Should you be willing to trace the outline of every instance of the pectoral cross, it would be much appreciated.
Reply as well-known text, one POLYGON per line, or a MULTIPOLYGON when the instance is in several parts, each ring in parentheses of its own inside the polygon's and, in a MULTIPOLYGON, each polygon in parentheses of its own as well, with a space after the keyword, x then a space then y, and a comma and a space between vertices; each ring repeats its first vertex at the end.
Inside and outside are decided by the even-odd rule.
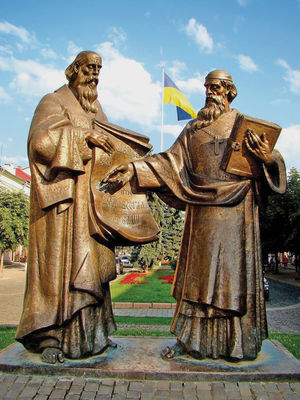
POLYGON ((219 155, 220 153, 220 146, 218 146, 226 140, 224 139, 220 139, 219 136, 214 136, 212 141, 208 143, 213 144, 214 144, 214 151, 215 155, 219 155))

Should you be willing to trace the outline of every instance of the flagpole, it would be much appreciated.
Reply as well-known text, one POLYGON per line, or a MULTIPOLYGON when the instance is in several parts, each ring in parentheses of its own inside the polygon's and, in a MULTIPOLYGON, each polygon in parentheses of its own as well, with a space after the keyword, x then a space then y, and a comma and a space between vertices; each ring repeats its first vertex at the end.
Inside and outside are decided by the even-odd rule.
POLYGON ((163 152, 163 142, 164 124, 164 105, 163 101, 164 95, 164 66, 162 66, 162 88, 161 105, 161 152, 163 152))

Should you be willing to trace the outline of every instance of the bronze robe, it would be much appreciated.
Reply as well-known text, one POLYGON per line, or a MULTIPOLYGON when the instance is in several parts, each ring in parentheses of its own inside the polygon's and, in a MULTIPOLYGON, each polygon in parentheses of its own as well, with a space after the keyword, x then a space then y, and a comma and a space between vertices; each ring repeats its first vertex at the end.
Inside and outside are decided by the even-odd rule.
POLYGON ((85 132, 92 127, 92 118, 107 121, 106 117, 97 101, 98 111, 96 115, 84 111, 67 85, 45 96, 37 107, 30 130, 28 141, 28 152, 32 176, 31 193, 30 239, 26 289, 24 303, 24 307, 16 337, 28 350, 41 351, 46 347, 60 347, 68 358, 77 358, 98 353, 108 345, 108 335, 114 332, 116 328, 113 317, 109 286, 109 281, 116 277, 114 248, 97 243, 89 234, 89 225, 88 204, 90 200, 90 181, 92 150, 85 141, 85 132))
POLYGON ((161 197, 172 206, 186 210, 184 231, 171 295, 177 300, 177 307, 170 329, 185 346, 188 352, 200 358, 230 357, 237 359, 254 359, 261 347, 262 340, 267 337, 267 330, 263 284, 259 228, 258 204, 265 188, 270 187, 277 192, 284 192, 286 184, 285 167, 282 159, 278 152, 274 151, 274 157, 278 160, 277 167, 270 172, 262 165, 262 178, 256 181, 227 173, 219 168, 226 145, 226 140, 219 144, 219 150, 213 143, 213 135, 225 140, 229 137, 236 117, 236 109, 224 114, 209 126, 194 133, 187 126, 171 148, 165 152, 141 161, 134 162, 138 187, 142 190, 150 189, 156 190, 161 197))

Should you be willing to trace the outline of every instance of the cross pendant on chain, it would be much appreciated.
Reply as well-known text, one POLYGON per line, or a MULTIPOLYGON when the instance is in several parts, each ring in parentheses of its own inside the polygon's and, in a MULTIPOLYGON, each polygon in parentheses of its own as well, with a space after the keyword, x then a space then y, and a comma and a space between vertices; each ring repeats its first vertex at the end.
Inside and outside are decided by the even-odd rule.
POLYGON ((213 144, 214 144, 214 151, 215 155, 219 155, 220 153, 220 143, 222 143, 226 140, 224 139, 220 139, 219 136, 214 136, 212 141, 208 143, 213 144))

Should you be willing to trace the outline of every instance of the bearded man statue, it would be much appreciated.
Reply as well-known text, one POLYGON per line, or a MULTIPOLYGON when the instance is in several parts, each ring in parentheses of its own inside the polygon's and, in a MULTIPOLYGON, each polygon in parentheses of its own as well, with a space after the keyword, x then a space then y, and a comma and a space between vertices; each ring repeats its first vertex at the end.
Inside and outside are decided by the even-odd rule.
POLYGON ((116 328, 112 312, 109 282, 116 277, 114 246, 99 244, 89 233, 89 218, 88 209, 90 190, 91 161, 93 148, 97 147, 103 150, 103 154, 112 153, 113 147, 103 131, 93 129, 92 120, 108 121, 97 99, 97 85, 102 63, 101 57, 94 52, 84 51, 79 54, 65 72, 69 84, 44 97, 36 109, 29 133, 28 144, 28 155, 30 163, 32 181, 31 189, 30 236, 26 289, 24 301, 24 307, 16 337, 28 350, 41 353, 43 361, 50 363, 63 362, 65 356, 69 358, 80 358, 100 353, 111 344, 108 336, 114 332, 116 328))
POLYGON ((245 139, 245 146, 258 163, 261 173, 258 179, 251 179, 229 173, 220 168, 227 142, 237 116, 237 110, 230 109, 230 104, 238 93, 229 73, 222 70, 215 70, 208 74, 205 81, 206 95, 205 107, 200 110, 196 119, 187 124, 174 144, 165 152, 140 160, 120 166, 106 178, 104 182, 122 185, 129 181, 140 191, 153 190, 171 206, 185 210, 185 223, 182 241, 177 263, 172 292, 177 304, 170 331, 178 337, 175 345, 163 349, 161 356, 168 359, 180 354, 187 353, 197 358, 225 358, 237 360, 256 358, 263 341, 267 336, 267 329, 262 270, 258 212, 261 198, 269 188, 282 194, 286 187, 286 178, 284 162, 277 150, 271 151, 268 141, 253 131, 245 139))

